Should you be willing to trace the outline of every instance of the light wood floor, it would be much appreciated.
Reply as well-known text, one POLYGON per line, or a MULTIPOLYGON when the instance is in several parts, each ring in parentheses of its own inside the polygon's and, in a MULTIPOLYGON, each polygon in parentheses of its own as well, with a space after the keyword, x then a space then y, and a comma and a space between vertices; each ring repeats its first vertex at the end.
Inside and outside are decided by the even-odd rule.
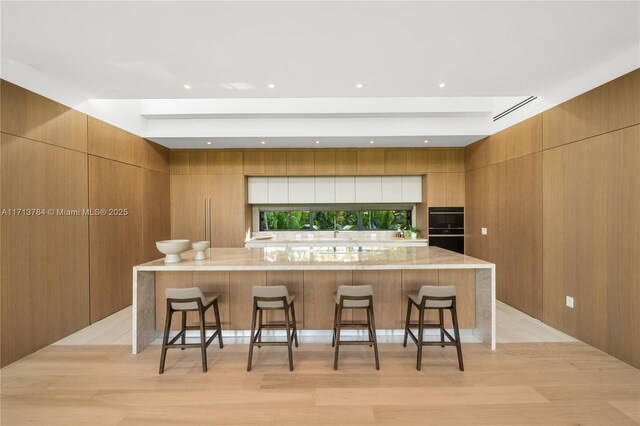
POLYGON ((294 352, 295 372, 288 372, 285 347, 264 347, 256 350, 253 372, 246 372, 247 345, 228 345, 222 351, 213 345, 208 350, 210 371, 201 373, 199 350, 169 351, 166 374, 157 375, 160 348, 152 345, 136 356, 130 354, 130 347, 117 345, 86 346, 52 345, 1 370, 1 425, 43 424, 47 425, 112 424, 294 424, 396 424, 401 425, 424 424, 610 424, 619 425, 640 423, 640 371, 585 344, 575 343, 535 343, 501 344, 495 353, 480 344, 463 345, 466 372, 458 372, 454 348, 426 347, 422 372, 415 371, 415 345, 404 348, 397 344, 381 344, 381 371, 374 370, 372 351, 366 347, 346 347, 340 358, 340 371, 332 371, 332 350, 328 344, 303 344, 294 352))

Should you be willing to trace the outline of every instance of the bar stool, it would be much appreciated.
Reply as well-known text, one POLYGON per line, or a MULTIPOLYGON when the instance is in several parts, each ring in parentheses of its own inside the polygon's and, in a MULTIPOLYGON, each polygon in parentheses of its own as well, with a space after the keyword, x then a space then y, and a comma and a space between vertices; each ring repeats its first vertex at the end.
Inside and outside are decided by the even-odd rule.
POLYGON ((292 346, 292 342, 295 341, 295 346, 298 347, 298 341, 294 300, 295 296, 289 294, 286 286, 254 286, 252 289, 253 303, 253 310, 249 354, 248 358, 247 371, 251 371, 253 350, 254 346, 288 346, 289 369, 293 372, 292 346), (276 341, 262 342, 262 331, 265 329, 285 329, 286 333, 286 341, 276 341), (263 323, 263 310, 282 310, 284 313, 284 322, 279 322, 263 323), (256 322, 258 316, 258 328, 256 333, 256 322))
POLYGON ((369 285, 355 286, 345 285, 341 285, 335 294, 335 303, 333 337, 332 346, 335 346, 334 365, 334 370, 337 370, 338 366, 339 348, 341 344, 346 345, 366 345, 373 346, 374 351, 376 371, 380 369, 376 334, 375 321, 372 299, 373 299, 373 288, 369 285), (357 328, 366 327, 368 331, 369 339, 364 341, 360 340, 342 340, 340 332, 344 326, 351 328, 357 328), (362 309, 366 310, 367 316, 367 322, 342 322, 342 313, 343 309, 362 309))
POLYGON ((419 293, 408 293, 407 311, 403 347, 407 346, 407 338, 409 334, 417 346, 417 370, 421 371, 422 353, 422 347, 440 345, 441 347, 450 346, 456 346, 459 366, 460 371, 464 371, 456 307, 456 286, 431 286, 425 285, 420 288, 419 293), (438 328, 440 331, 440 342, 430 341, 424 341, 423 333, 425 328, 438 328), (450 335, 448 331, 444 329, 443 310, 446 309, 450 311, 453 324, 455 338, 450 335), (436 324, 424 322, 425 318, 425 309, 437 309, 439 313, 439 322, 436 324), (417 324, 410 323, 411 311, 414 306, 418 309, 419 319, 417 324), (411 331, 410 327, 418 327, 418 337, 411 331), (449 341, 444 340, 445 334, 449 341))
POLYGON ((183 350, 187 348, 195 348, 199 347, 201 350, 203 372, 207 372, 207 362, 206 349, 216 337, 218 337, 220 349, 224 347, 221 333, 221 324, 218 303, 219 294, 209 294, 205 295, 199 288, 166 288, 165 293, 167 301, 167 307, 160 364, 159 373, 163 375, 167 350, 171 348, 179 348, 183 350), (181 329, 175 337, 169 341, 169 335, 171 327, 171 321, 174 312, 182 312, 182 320, 181 329), (200 330, 200 343, 186 344, 186 330, 200 330), (187 311, 196 311, 199 315, 199 326, 186 326, 187 311), (213 307, 216 324, 205 324, 205 312, 211 307, 213 307), (206 330, 214 330, 214 332, 208 340, 206 338, 206 330), (180 344, 175 343, 179 338, 182 340, 180 344))

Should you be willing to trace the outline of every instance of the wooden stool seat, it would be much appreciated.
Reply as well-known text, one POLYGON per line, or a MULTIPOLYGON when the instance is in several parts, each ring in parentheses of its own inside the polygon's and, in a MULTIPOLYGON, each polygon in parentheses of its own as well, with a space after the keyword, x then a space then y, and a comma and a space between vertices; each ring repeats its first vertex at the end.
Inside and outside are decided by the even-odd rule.
POLYGON ((293 371, 292 343, 295 342, 295 346, 298 347, 298 341, 296 319, 294 301, 296 295, 290 295, 286 286, 254 286, 252 289, 253 303, 253 310, 247 371, 251 371, 254 346, 287 346, 288 350, 289 370, 293 371), (262 333, 264 329, 284 329, 286 333, 286 341, 262 341, 262 333), (284 321, 267 323, 263 322, 263 310, 282 310, 284 313, 284 321), (258 321, 258 327, 256 332, 256 321, 258 321))
POLYGON ((459 330, 456 307, 456 286, 421 286, 419 293, 407 293, 407 309, 403 347, 406 347, 408 336, 417 344, 417 370, 420 371, 422 362, 422 350, 423 346, 455 346, 457 350, 458 361, 460 370, 464 371, 459 330), (424 341, 424 329, 437 328, 440 330, 440 341, 424 341), (425 323, 425 309, 437 309, 439 313, 439 323, 425 323), (444 317, 443 313, 444 309, 449 310, 452 318, 455 338, 444 327, 444 317), (419 318, 418 323, 411 323, 411 311, 414 306, 418 310, 419 318), (417 328, 417 337, 410 328, 417 328), (445 341, 445 335, 449 341, 445 341))
POLYGON ((160 363, 159 374, 163 374, 165 365, 167 350, 171 348, 179 348, 183 350, 187 348, 200 348, 201 350, 203 372, 207 372, 207 362, 206 349, 216 337, 218 337, 220 349, 224 347, 221 332, 221 324, 218 303, 219 294, 209 293, 205 294, 197 287, 191 288, 167 288, 165 294, 167 301, 167 308, 160 363), (181 329, 173 339, 169 340, 169 335, 171 328, 172 317, 174 312, 182 312, 182 320, 181 329), (200 343, 186 344, 186 332, 189 330, 200 330, 200 343), (195 326, 186 326, 187 311, 196 311, 199 315, 199 325, 195 326), (215 319, 215 324, 210 324, 205 322, 205 313, 212 306, 215 319), (206 330, 212 330, 214 331, 210 338, 206 340, 206 330), (179 338, 181 343, 175 343, 179 338))
POLYGON ((373 287, 369 285, 356 286, 346 285, 341 285, 336 293, 334 293, 335 302, 333 335, 332 346, 335 346, 334 361, 334 370, 337 370, 338 366, 339 349, 340 345, 367 345, 374 348, 374 353, 376 370, 380 370, 378 351, 373 304, 373 287), (344 340, 340 337, 342 328, 366 328, 368 331, 369 340, 344 340), (342 311, 345 309, 365 309, 368 317, 366 322, 358 321, 347 322, 342 320, 342 311))

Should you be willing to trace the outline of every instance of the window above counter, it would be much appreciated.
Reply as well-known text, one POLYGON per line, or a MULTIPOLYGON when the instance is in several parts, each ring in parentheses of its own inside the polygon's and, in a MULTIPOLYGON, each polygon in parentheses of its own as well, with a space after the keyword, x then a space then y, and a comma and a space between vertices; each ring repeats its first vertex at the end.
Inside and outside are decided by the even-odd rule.
POLYGON ((330 206, 311 206, 307 207, 293 206, 262 206, 258 208, 259 216, 259 231, 280 231, 284 230, 301 231, 329 231, 390 230, 407 229, 412 226, 412 220, 413 206, 363 206, 351 205, 345 206, 334 205, 330 206))

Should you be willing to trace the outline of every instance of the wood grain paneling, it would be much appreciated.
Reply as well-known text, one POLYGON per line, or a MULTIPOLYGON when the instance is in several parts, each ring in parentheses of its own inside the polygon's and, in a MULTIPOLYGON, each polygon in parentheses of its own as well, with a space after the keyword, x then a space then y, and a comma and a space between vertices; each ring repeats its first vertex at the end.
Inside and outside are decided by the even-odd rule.
POLYGON ((287 155, 286 151, 277 151, 267 150, 265 153, 265 173, 269 175, 286 175, 287 171, 287 155))
POLYGON ((465 148, 465 170, 472 170, 505 161, 531 154, 542 150, 542 113, 530 118, 486 138, 465 148))
POLYGON ((147 262, 164 256, 156 249, 155 241, 171 239, 170 195, 170 176, 166 173, 156 171, 142 168, 142 235, 143 261, 147 262))
MULTIPOLYGON (((401 317, 404 327, 404 322, 406 319, 406 314, 408 293, 417 293, 422 285, 430 285, 437 286, 439 278, 439 270, 402 270, 402 294, 401 317)), ((426 318, 428 322, 433 322, 438 321, 438 316, 437 311, 428 310, 426 318)), ((411 319, 412 322, 418 322, 418 315, 417 310, 413 308, 411 319)))
POLYGON ((385 173, 385 151, 376 149, 362 149, 357 151, 357 166, 356 173, 359 175, 381 175, 385 173))
POLYGON ((133 165, 141 166, 143 162, 144 148, 144 140, 140 137, 114 126, 92 117, 88 117, 87 152, 92 155, 133 165))
MULTIPOLYGON (((171 217, 171 233, 172 239, 188 239, 192 241, 197 241, 210 238, 205 233, 205 204, 212 194, 213 177, 205 175, 173 175, 170 177, 171 185, 170 195, 171 199, 170 207, 171 217)), ((212 216, 216 216, 217 212, 212 212, 212 216)))
POLYGON ((548 110, 543 113, 544 131, 544 150, 568 143, 624 128, 640 123, 640 70, 636 70, 548 110))
MULTIPOLYGON (((456 287, 456 299, 459 327, 463 329, 475 328, 475 270, 439 270, 438 286, 445 286, 452 285, 456 287)), ((448 328, 452 327, 451 317, 445 313, 445 326, 448 328)))
POLYGON ((188 173, 194 175, 207 174, 209 170, 208 163, 208 157, 211 152, 203 150, 194 150, 188 152, 188 173))
POLYGON ((445 171, 449 173, 460 173, 465 171, 464 154, 464 149, 460 148, 450 149, 445 152, 445 171))
POLYGON ((147 140, 143 140, 143 156, 142 167, 165 173, 170 173, 170 150, 153 142, 147 140))
POLYGON ((639 276, 638 259, 639 247, 637 218, 640 213, 638 197, 640 178, 637 165, 640 160, 640 125, 628 128, 545 151, 544 221, 544 263, 545 321, 582 340, 635 366, 640 363, 638 351, 640 337, 639 328, 640 319, 637 305, 639 276), (563 302, 566 295, 574 297, 574 309, 567 308, 563 302))
POLYGON ((296 150, 286 152, 287 160, 287 173, 289 176, 304 175, 315 175, 314 166, 314 154, 312 150, 296 150))
MULTIPOLYGON (((80 215, 54 215, 40 216, 2 216, 0 224, 1 276, 1 367, 5 366, 45 346, 89 325, 89 276, 88 217, 80 215)), ((0 197, 2 209, 50 209, 81 210, 88 207, 87 184, 87 158, 86 154, 2 133, 0 151, 1 162, 0 197)))
POLYGON ((107 215, 93 216, 89 218, 90 289, 91 322, 95 322, 131 304, 132 300, 132 277, 131 273, 133 266, 141 263, 143 257, 142 248, 142 175, 141 168, 102 158, 89 156, 89 209, 106 209, 107 215), (108 215, 112 211, 117 211, 126 208, 127 215, 108 215))
POLYGON ((87 115, 41 96, 4 80, 0 81, 1 100, 0 105, 2 119, 1 126, 2 132, 83 152, 87 152, 87 115))
POLYGON ((442 149, 433 149, 428 151, 427 156, 427 169, 429 173, 443 173, 447 171, 447 151, 442 149))
MULTIPOLYGON (((402 292, 402 288, 398 284, 402 282, 401 271, 389 270, 382 270, 380 271, 353 271, 353 285, 372 285, 374 290, 374 308, 376 325, 377 329, 397 329, 402 328, 401 312, 402 292)), ((361 320, 365 318, 363 312, 356 311, 353 315, 355 320, 361 320)))
MULTIPOLYGON (((294 300, 297 326, 300 329, 304 328, 304 313, 305 309, 304 300, 304 271, 267 271, 267 286, 276 286, 283 285, 287 287, 290 295, 296 295, 294 300)), ((284 315, 283 311, 269 311, 266 316, 266 320, 272 322, 284 322, 284 315)))
POLYGON ((384 170, 385 174, 402 174, 406 172, 406 151, 400 150, 391 150, 387 149, 389 150, 385 150, 385 159, 384 170))
POLYGON ((336 150, 322 149, 314 151, 314 159, 315 175, 336 175, 336 150))
POLYGON ((446 177, 447 173, 429 173, 427 176, 427 203, 429 207, 438 207, 447 206, 446 177))
POLYGON ((172 175, 183 174, 189 174, 189 151, 184 151, 170 150, 170 172, 172 175))
POLYGON ((260 175, 265 174, 265 150, 250 150, 243 153, 243 160, 244 166, 243 171, 245 175, 260 175))
POLYGON ((427 149, 423 150, 413 150, 405 152, 406 162, 406 173, 426 174, 428 170, 427 153, 427 149))
POLYGON ((206 173, 211 174, 239 174, 243 173, 243 151, 227 151, 209 150, 206 151, 207 159, 207 169, 206 173))
POLYGON ((336 150, 336 175, 352 175, 356 174, 357 170, 357 155, 356 150, 336 150))
POLYGON ((445 173, 445 192, 446 206, 458 206, 463 207, 465 204, 465 173, 445 173))
POLYGON ((246 233, 244 216, 245 210, 246 197, 245 179, 242 174, 229 174, 225 175, 217 175, 213 176, 212 184, 211 203, 211 222, 212 238, 211 243, 212 247, 243 247, 246 233))
MULTIPOLYGON (((335 302, 334 294, 340 285, 352 285, 352 271, 304 271, 304 304, 305 308, 304 319, 304 324, 306 329, 315 330, 331 330, 333 326, 333 321, 335 302)), ((346 310, 343 314, 343 319, 349 322, 352 318, 351 310, 346 310)))
POLYGON ((253 307, 252 290, 252 286, 263 286, 267 285, 266 278, 266 271, 233 271, 229 273, 229 315, 230 329, 237 330, 249 330, 251 327, 252 305, 253 307))

